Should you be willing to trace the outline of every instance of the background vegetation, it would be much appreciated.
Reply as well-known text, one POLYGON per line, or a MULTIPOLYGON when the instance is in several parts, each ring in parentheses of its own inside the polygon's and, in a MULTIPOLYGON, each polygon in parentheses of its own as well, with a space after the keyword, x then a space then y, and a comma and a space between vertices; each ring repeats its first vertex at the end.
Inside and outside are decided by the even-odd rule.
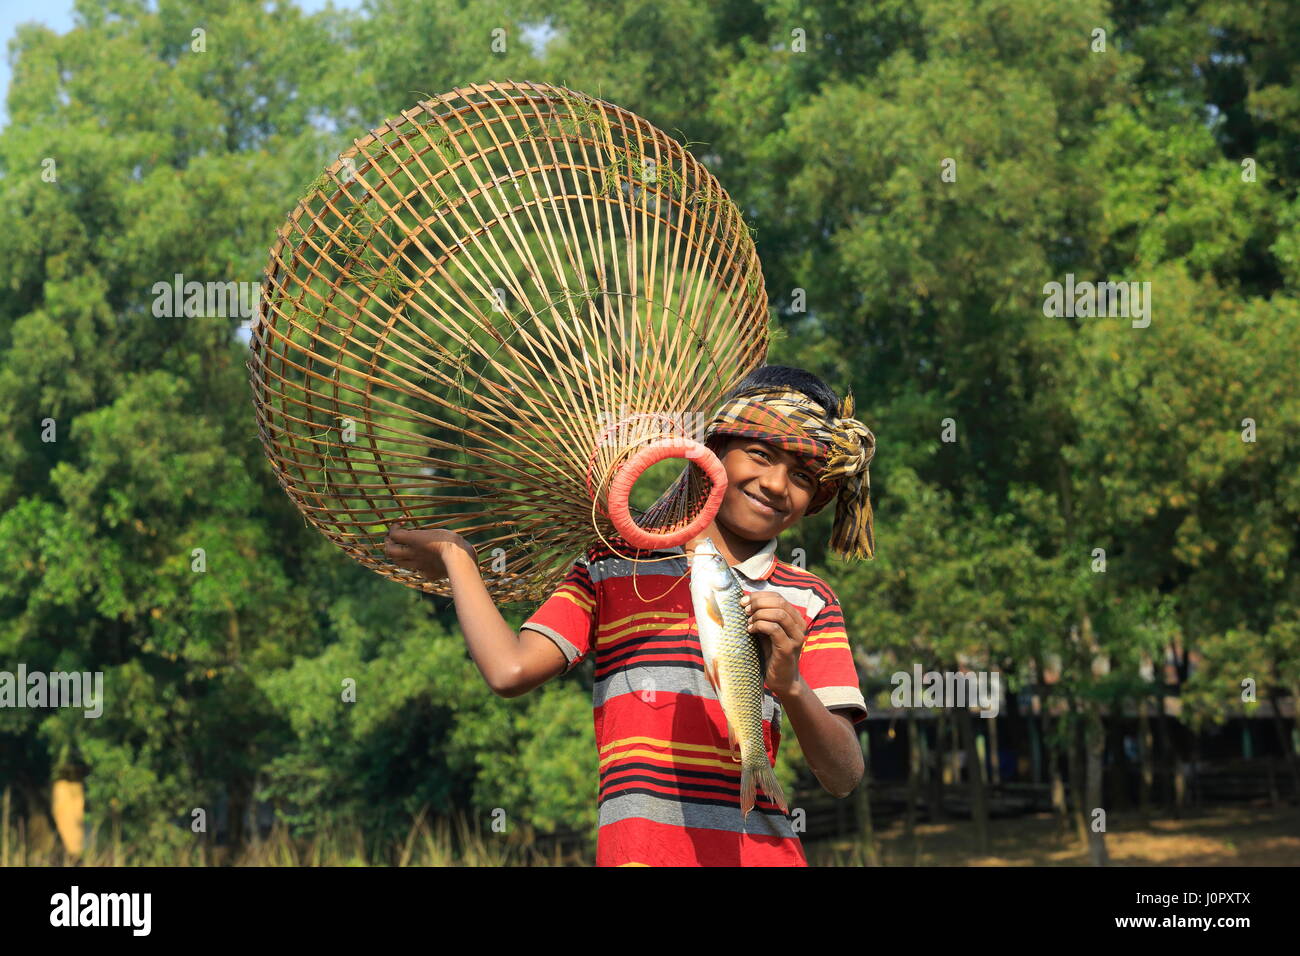
MULTIPOLYGON (((789 541, 839 593, 863 665, 998 668, 1018 693, 1056 663, 1062 742, 1081 729, 1099 788, 1101 705, 1144 696, 1143 667, 1174 657, 1184 718, 1194 727, 1244 713, 1240 681, 1257 680, 1259 700, 1300 694, 1300 412, 1295 363, 1300 351, 1300 9, 1285 0, 854 0, 698 2, 370 0, 361 11, 305 15, 286 0, 80 0, 77 27, 65 35, 28 25, 13 40, 9 123, 0 133, 0 599, 0 669, 104 670, 110 708, 96 721, 72 711, 0 710, 0 783, 13 790, 15 815, 44 816, 51 779, 85 777, 90 822, 164 861, 192 850, 191 808, 227 806, 236 845, 254 800, 271 801, 283 826, 308 837, 359 824, 370 847, 400 846, 423 807, 434 820, 457 808, 483 819, 501 807, 520 828, 594 835, 594 758, 588 676, 568 677, 516 701, 494 698, 467 657, 451 608, 362 571, 307 528, 273 480, 256 440, 236 319, 152 316, 152 285, 178 274, 207 281, 257 281, 276 228, 305 186, 346 143, 427 94, 497 77, 558 82, 624 106, 689 140, 755 225, 779 338, 769 361, 806 366, 853 395, 880 442, 873 474, 879 559, 853 567, 826 558, 827 512, 789 541), (1150 281, 1153 310, 1149 329, 1119 319, 1045 317, 1042 286, 1070 273, 1082 280, 1150 281), (339 701, 341 678, 356 678, 357 703, 339 701), (192 548, 206 549, 207 572, 191 571, 192 548), (43 419, 56 420, 57 442, 41 441, 43 419), (191 51, 193 28, 206 30, 206 52, 191 51), (1257 422, 1257 442, 1242 441, 1243 418, 1257 422), (56 183, 40 176, 47 156, 57 161, 56 183)), ((781 773, 792 774, 798 742, 787 733, 781 773)), ((1294 736, 1278 728, 1295 774, 1294 736)))

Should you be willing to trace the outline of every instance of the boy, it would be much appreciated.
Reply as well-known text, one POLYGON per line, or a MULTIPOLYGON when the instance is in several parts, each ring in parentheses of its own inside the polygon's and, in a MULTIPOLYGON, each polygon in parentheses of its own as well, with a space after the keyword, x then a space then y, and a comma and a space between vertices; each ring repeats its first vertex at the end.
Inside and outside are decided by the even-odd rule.
POLYGON ((842 799, 860 782, 864 767, 854 725, 867 717, 838 599, 818 576, 776 558, 777 535, 838 496, 832 548, 844 556, 874 556, 867 470, 875 448, 874 436, 818 377, 799 369, 764 365, 733 389, 705 431, 706 443, 722 460, 730 483, 714 523, 686 546, 647 552, 614 542, 621 552, 646 561, 630 562, 602 544, 591 548, 515 635, 498 612, 482 582, 472 546, 454 532, 391 530, 385 551, 390 560, 437 580, 449 575, 456 609, 472 658, 495 693, 515 697, 570 669, 591 653, 595 656, 594 716, 600 763, 597 865, 807 865, 801 845, 788 820, 761 790, 753 812, 743 820, 739 805, 740 767, 731 758, 724 715, 704 672, 689 591, 689 562, 698 541, 710 536, 743 585, 751 630, 760 639, 766 664, 763 721, 765 747, 774 765, 784 713, 788 715, 810 766, 826 790, 842 799))

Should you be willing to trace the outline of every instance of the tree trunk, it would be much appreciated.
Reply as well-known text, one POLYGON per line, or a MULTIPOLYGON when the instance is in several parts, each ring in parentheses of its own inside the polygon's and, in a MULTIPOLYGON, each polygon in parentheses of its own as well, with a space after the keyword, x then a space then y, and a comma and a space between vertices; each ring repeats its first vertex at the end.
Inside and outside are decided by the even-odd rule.
POLYGON ((116 868, 124 865, 121 853, 121 826, 120 811, 115 808, 112 811, 112 827, 113 831, 112 842, 111 866, 116 868))
MULTIPOLYGON (((1279 694, 1274 689, 1270 694, 1270 701, 1273 712, 1273 721, 1278 740, 1280 750, 1290 771, 1292 780, 1292 801, 1300 797, 1300 771, 1293 742, 1281 714, 1279 694)), ((1300 709, 1300 699, 1293 697, 1294 705, 1300 709)))
MULTIPOLYGON (((1059 743, 1054 739, 1049 739, 1048 744, 1052 805, 1062 832, 1068 831, 1068 811, 1065 784, 1062 773, 1061 762, 1063 747, 1068 745, 1059 743)), ((1069 721, 1063 714, 1058 720, 1058 732, 1065 729, 1069 721)))
POLYGON ((971 802, 972 820, 975 826, 977 848, 982 855, 988 855, 990 851, 988 805, 982 763, 979 757, 972 717, 969 708, 964 707, 959 710, 958 720, 965 747, 969 772, 969 789, 971 802))
POLYGON ((1087 801, 1085 810, 1088 822, 1087 836, 1090 860, 1093 866, 1107 866, 1108 858, 1105 841, 1105 827, 1108 823, 1103 804, 1103 762, 1106 743, 1105 729, 1100 714, 1100 705, 1094 702, 1086 705, 1085 741, 1087 756, 1087 780, 1086 785, 1087 801), (1100 816, 1096 815, 1097 810, 1103 811, 1100 816))
POLYGON ((80 857, 83 849, 84 838, 85 802, 83 782, 76 780, 63 779, 52 782, 52 812, 65 852, 73 859, 80 857))
POLYGON ((1200 730, 1196 729, 1192 735, 1191 757, 1190 766, 1191 802, 1192 806, 1198 807, 1202 805, 1200 777, 1201 778, 1200 730))
POLYGON ((935 740, 928 764, 930 775, 927 799, 929 807, 929 818, 931 823, 946 822, 946 813, 943 806, 943 778, 946 771, 943 741, 946 717, 940 715, 934 720, 935 732, 935 740))
POLYGON ((1138 723, 1138 741, 1140 765, 1139 798, 1139 812, 1144 825, 1148 822, 1150 813, 1154 771, 1152 747, 1153 741, 1150 721, 1148 713, 1149 702, 1145 692, 1139 700, 1138 723))
POLYGON ((1293 684, 1290 688, 1293 710, 1293 732, 1287 752, 1292 774, 1293 787, 1292 798, 1293 802, 1300 804, 1300 754, 1297 754, 1297 738, 1300 738, 1300 684, 1293 684))
POLYGON ((1175 818, 1181 817, 1181 800, 1180 795, 1182 788, 1181 779, 1181 754, 1167 714, 1162 693, 1158 700, 1160 709, 1157 722, 1169 784, 1165 796, 1165 803, 1172 807, 1175 818))
POLYGON ((959 786, 962 778, 962 758, 964 754, 964 749, 961 739, 961 733, 958 720, 954 718, 950 718, 948 726, 950 731, 951 737, 949 753, 951 766, 951 782, 955 787, 959 786))
MULTIPOLYGON (((1075 835, 1081 847, 1088 847, 1088 829, 1084 811, 1086 801, 1085 784, 1085 759, 1082 730, 1077 719, 1068 719, 1067 768, 1070 805, 1070 817, 1075 835)), ((1071 718, 1077 713, 1073 699, 1069 703, 1071 718)))
POLYGON ((234 780, 227 787, 227 842, 232 858, 242 850, 246 837, 245 827, 247 810, 246 792, 240 781, 234 780))
POLYGON ((1176 764, 1173 778, 1174 786, 1174 797, 1175 817, 1181 819, 1183 809, 1187 804, 1187 764, 1180 749, 1176 756, 1176 764))
POLYGON ((1033 783, 1040 784, 1043 778, 1042 743, 1041 734, 1039 728, 1040 717, 1029 712, 1026 716, 1026 724, 1029 736, 1031 767, 1031 778, 1033 783))
MULTIPOLYGON (((1187 767, 1182 746, 1176 742, 1173 748, 1174 760, 1173 786, 1174 790, 1174 816, 1181 819, 1183 809, 1187 803, 1187 767)), ((1175 664, 1175 671, 1178 681, 1176 687, 1180 702, 1180 711, 1179 728, 1185 726, 1186 714, 1181 705, 1182 699, 1181 688, 1187 677, 1187 664, 1189 649, 1185 649, 1180 658, 1178 651, 1177 640, 1171 648, 1175 664)), ((1176 741, 1178 737, 1177 728, 1170 727, 1170 739, 1176 741)))
MULTIPOLYGON (((1095 698, 1085 698, 1080 705, 1080 741, 1082 752, 1080 764, 1086 764, 1085 778, 1075 792, 1083 794, 1083 802, 1075 818, 1084 822, 1085 828, 1083 832, 1091 863, 1095 866, 1107 865, 1108 860, 1105 843, 1105 828, 1108 822, 1104 804, 1104 762, 1107 734, 1101 714, 1102 702, 1095 698)), ((1095 665, 1100 655, 1089 611, 1081 598, 1078 603, 1079 629, 1078 633, 1084 655, 1095 681, 1095 665)))
POLYGON ((995 788, 1001 784, 999 743, 998 736, 998 716, 987 718, 990 759, 990 767, 991 783, 995 788))
POLYGON ((1033 662, 1035 673, 1034 696, 1038 699, 1039 713, 1034 715, 1032 699, 1027 717, 1030 727, 1034 782, 1042 784, 1045 768, 1048 776, 1051 805, 1059 823, 1064 827, 1065 809, 1065 800, 1059 765, 1059 751, 1047 732, 1050 725, 1050 700, 1047 691, 1044 666, 1040 657, 1035 656, 1033 662))
POLYGON ((859 818, 862 822, 868 866, 879 866, 869 794, 871 775, 869 732, 859 737, 864 763, 864 774, 855 792, 856 807, 859 818))
POLYGON ((1112 725, 1105 728, 1107 746, 1112 757, 1111 762, 1112 770, 1108 778, 1109 788, 1109 807, 1115 811, 1131 809, 1128 785, 1131 778, 1131 766, 1125 745, 1125 715, 1124 700, 1117 700, 1116 705, 1118 716, 1112 716, 1112 725))
POLYGON ((906 843, 912 850, 915 859, 916 839, 916 809, 920 794, 920 786, 923 774, 922 762, 924 754, 914 707, 907 709, 908 755, 908 773, 907 796, 905 815, 905 835, 906 843))

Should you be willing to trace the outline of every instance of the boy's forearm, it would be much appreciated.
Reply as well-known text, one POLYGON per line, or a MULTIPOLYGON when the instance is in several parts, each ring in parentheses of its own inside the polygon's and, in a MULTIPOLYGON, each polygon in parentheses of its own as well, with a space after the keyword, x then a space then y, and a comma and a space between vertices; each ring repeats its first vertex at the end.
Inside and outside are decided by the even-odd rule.
POLYGON ((474 559, 465 550, 449 549, 443 556, 460 626, 472 659, 493 691, 498 693, 509 687, 514 674, 519 643, 518 635, 504 619, 488 592, 474 559))
POLYGON ((783 709, 788 716, 810 767, 824 788, 838 798, 846 797, 858 785, 864 773, 863 757, 856 733, 844 719, 829 711, 801 676, 794 689, 779 698, 783 709))

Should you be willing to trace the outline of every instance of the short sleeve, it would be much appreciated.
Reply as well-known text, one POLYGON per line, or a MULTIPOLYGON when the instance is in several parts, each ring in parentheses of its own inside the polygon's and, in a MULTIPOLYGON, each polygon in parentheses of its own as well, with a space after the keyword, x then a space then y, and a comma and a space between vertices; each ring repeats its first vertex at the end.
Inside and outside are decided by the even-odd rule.
POLYGON ((843 612, 837 598, 832 593, 832 599, 816 616, 807 630, 799 661, 801 675, 828 710, 844 709, 846 716, 856 725, 867 718, 867 707, 861 690, 856 666, 848 640, 843 612))
POLYGON ((578 558, 564 580, 524 623, 522 627, 536 630, 551 639, 566 657, 565 674, 578 664, 594 648, 598 605, 598 592, 590 576, 586 558, 578 558))

